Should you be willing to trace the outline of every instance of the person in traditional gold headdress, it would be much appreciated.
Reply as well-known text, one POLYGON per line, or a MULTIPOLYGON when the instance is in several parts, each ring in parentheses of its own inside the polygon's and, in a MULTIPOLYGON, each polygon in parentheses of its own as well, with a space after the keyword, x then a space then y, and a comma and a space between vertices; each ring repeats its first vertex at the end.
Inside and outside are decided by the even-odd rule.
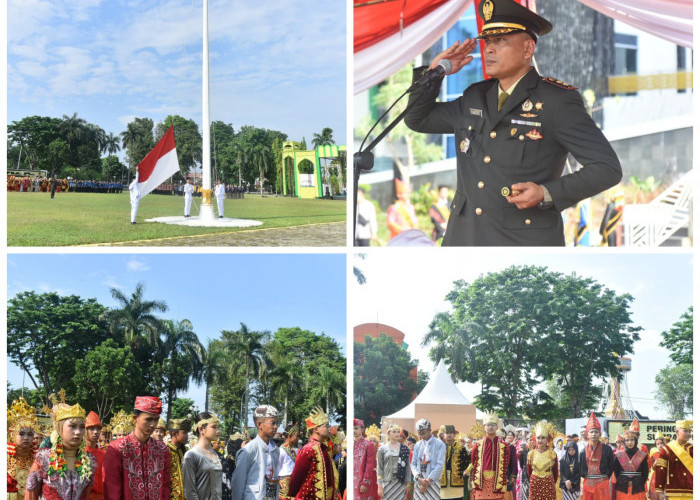
POLYGON ((85 432, 85 410, 77 404, 72 406, 65 404, 59 404, 59 409, 55 412, 54 429, 51 435, 51 448, 40 450, 37 454, 27 479, 26 487, 25 500, 37 500, 41 497, 45 500, 86 500, 90 492, 94 473, 97 467, 97 463, 93 455, 86 451, 85 432))
POLYGON ((462 498, 464 494, 465 473, 469 464, 469 460, 467 452, 459 441, 455 439, 456 431, 454 425, 449 424, 444 426, 444 436, 446 447, 445 464, 443 468, 441 479, 441 487, 440 494, 442 499, 455 499, 462 498))
POLYGON ((119 410, 112 418, 110 422, 110 428, 111 426, 114 440, 127 436, 134 430, 134 421, 132 416, 128 414, 123 410, 119 410))
POLYGON ((185 500, 182 470, 182 462, 187 449, 188 435, 192 425, 188 419, 174 419, 169 421, 169 429, 171 437, 170 441, 167 445, 169 450, 170 456, 171 500, 185 500))
POLYGON ((559 470, 557 456, 553 449, 550 446, 553 430, 552 424, 545 421, 541 421, 536 425, 534 430, 537 444, 536 448, 529 451, 527 461, 527 467, 530 485, 529 490, 529 496, 530 500, 553 500, 557 497, 556 486, 559 470))
POLYGON ((164 442, 164 439, 167 433, 167 425, 165 421, 161 418, 160 418, 157 425, 155 430, 153 431, 152 438, 164 442))
POLYGON ((291 425, 283 434, 285 441, 280 447, 279 468, 279 473, 280 487, 279 496, 280 500, 289 500, 289 482, 295 463, 298 450, 297 448, 299 436, 299 430, 298 425, 291 425))
POLYGON ((36 443, 34 441, 35 435, 39 430, 39 426, 35 408, 31 407, 24 398, 21 397, 11 403, 7 413, 8 438, 7 445, 7 500, 20 500, 24 498, 27 477, 32 466, 37 449, 36 443))
POLYGON ((334 500, 339 479, 338 473, 325 443, 330 437, 330 429, 328 417, 320 407, 316 407, 306 419, 307 430, 310 434, 309 442, 298 452, 290 480, 288 496, 299 500, 334 500))
POLYGON ((399 179, 395 179, 395 184, 397 196, 397 201, 387 209, 387 223, 390 233, 392 239, 402 232, 412 229, 417 229, 419 225, 415 210, 410 200, 411 191, 409 184, 399 179))
POLYGON ((486 413, 482 419, 486 436, 474 443, 471 455, 471 459, 473 467, 471 478, 473 485, 473 492, 472 499, 477 500, 491 500, 502 499, 507 491, 508 479, 508 470, 510 462, 510 447, 496 435, 499 423, 497 413, 486 413))
POLYGON ((690 441, 693 424, 691 420, 681 420, 676 422, 676 439, 668 443, 660 452, 654 466, 655 479, 654 488, 657 493, 664 494, 668 500, 690 500, 693 496, 693 445, 690 441))

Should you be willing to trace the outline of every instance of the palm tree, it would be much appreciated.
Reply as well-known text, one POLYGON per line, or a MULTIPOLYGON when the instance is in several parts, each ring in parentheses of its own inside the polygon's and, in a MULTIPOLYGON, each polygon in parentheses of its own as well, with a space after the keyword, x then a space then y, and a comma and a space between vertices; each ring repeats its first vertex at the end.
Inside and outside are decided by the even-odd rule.
POLYGON ((319 365, 317 374, 313 379, 315 386, 311 391, 316 393, 326 400, 326 414, 330 414, 331 403, 336 407, 341 404, 345 399, 345 391, 346 383, 344 374, 326 365, 319 365))
POLYGON ((205 384, 205 406, 204 411, 209 411, 209 392, 210 388, 216 381, 224 378, 226 371, 225 367, 229 366, 227 353, 223 348, 219 340, 209 340, 203 361, 204 363, 204 371, 203 380, 205 384))
POLYGON ((233 151, 236 158, 236 162, 238 166, 238 187, 241 187, 242 183, 242 171, 243 163, 247 160, 248 150, 239 144, 235 144, 233 147, 233 151))
POLYGON ((270 149, 267 145, 259 144, 254 147, 253 153, 254 163, 258 166, 260 174, 260 191, 261 197, 263 194, 264 174, 268 167, 268 163, 270 151, 270 149))
POLYGON ((185 319, 178 322, 167 320, 161 322, 162 327, 161 334, 163 338, 161 344, 161 351, 163 358, 162 368, 164 373, 166 400, 168 407, 167 419, 170 420, 172 402, 176 397, 178 391, 186 391, 189 386, 190 379, 198 383, 203 381, 205 373, 204 359, 205 355, 205 348, 200 342, 196 333, 192 331, 193 325, 189 320, 185 319))
POLYGON ((72 148, 73 142, 82 138, 88 122, 78 116, 76 111, 72 116, 63 115, 63 121, 60 125, 60 129, 66 138, 70 147, 72 148))
POLYGON ((119 143, 119 137, 110 132, 106 137, 105 142, 104 149, 108 154, 112 155, 117 153, 121 149, 119 143))
POLYGON ((108 323, 110 330, 113 334, 119 333, 123 335, 126 344, 132 347, 138 347, 145 338, 147 344, 151 346, 158 346, 161 327, 161 320, 155 316, 155 312, 167 312, 167 306, 164 301, 147 301, 143 299, 144 283, 138 283, 134 292, 129 297, 119 290, 115 288, 110 289, 111 296, 118 302, 119 307, 106 312, 102 316, 108 323))
MULTIPOLYGON (((230 341, 227 346, 227 348, 234 359, 245 359, 245 388, 243 406, 243 416, 246 428, 248 425, 248 408, 250 392, 251 376, 259 378, 265 366, 265 357, 264 348, 270 338, 270 332, 266 331, 261 332, 255 331, 250 331, 245 323, 241 323, 241 328, 230 336, 230 341)), ((230 366, 235 369, 235 362, 230 366)))
POLYGON ((333 130, 328 127, 323 127, 321 134, 314 133, 314 138, 313 136, 312 142, 314 149, 318 148, 320 146, 325 145, 329 145, 336 144, 332 136, 333 130))
POLYGON ((96 125, 92 124, 88 124, 87 127, 92 140, 96 143, 98 151, 102 154, 105 150, 106 143, 107 141, 107 137, 105 131, 100 127, 96 125))
POLYGON ((283 426, 286 430, 288 417, 288 406, 289 395, 294 386, 295 380, 299 378, 298 365, 292 361, 287 359, 277 359, 272 364, 273 366, 271 370, 269 379, 271 388, 273 393, 276 397, 281 397, 284 401, 284 407, 283 426))

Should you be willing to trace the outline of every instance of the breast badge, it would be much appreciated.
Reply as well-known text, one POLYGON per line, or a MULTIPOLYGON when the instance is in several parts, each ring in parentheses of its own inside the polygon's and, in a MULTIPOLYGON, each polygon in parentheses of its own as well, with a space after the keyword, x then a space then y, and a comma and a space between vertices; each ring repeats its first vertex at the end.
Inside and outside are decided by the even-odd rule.
POLYGON ((460 142, 460 150, 461 152, 466 154, 468 152, 470 144, 470 140, 466 138, 460 142))
POLYGON ((529 113, 521 113, 520 116, 528 118, 536 117, 538 116, 537 114, 529 113))
POLYGON ((525 135, 532 140, 539 140, 543 138, 542 134, 536 129, 532 130, 525 135))
POLYGON ((526 112, 528 112, 532 110, 533 108, 533 104, 530 100, 526 100, 522 105, 522 110, 526 112))
POLYGON ((535 105, 535 109, 539 111, 541 111, 543 107, 543 103, 541 102, 537 102, 535 105))

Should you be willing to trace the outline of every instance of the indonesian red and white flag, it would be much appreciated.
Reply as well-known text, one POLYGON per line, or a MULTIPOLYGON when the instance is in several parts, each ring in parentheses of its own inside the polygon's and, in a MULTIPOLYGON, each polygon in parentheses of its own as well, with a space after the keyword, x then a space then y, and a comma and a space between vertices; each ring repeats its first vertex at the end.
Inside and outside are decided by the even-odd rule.
POLYGON ((139 199, 143 198, 162 183, 168 178, 179 171, 179 166, 175 143, 173 126, 171 126, 166 133, 156 145, 138 165, 138 181, 139 199))

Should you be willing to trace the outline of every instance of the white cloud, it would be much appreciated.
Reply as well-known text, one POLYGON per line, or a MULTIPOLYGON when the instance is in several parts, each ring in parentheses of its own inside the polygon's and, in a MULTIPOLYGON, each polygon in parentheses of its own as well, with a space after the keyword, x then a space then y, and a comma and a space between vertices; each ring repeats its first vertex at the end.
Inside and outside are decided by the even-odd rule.
POLYGON ((151 268, 145 262, 135 259, 133 259, 127 262, 127 270, 134 272, 142 272, 147 271, 151 268))

